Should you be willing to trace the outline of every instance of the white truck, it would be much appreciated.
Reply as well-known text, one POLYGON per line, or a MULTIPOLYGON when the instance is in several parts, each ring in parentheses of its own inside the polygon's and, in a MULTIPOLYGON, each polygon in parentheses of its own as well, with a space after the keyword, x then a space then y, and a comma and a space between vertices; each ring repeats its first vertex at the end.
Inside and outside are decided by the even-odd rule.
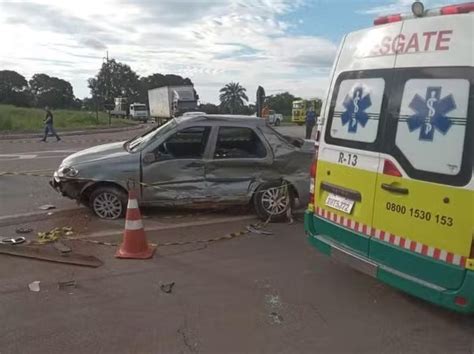
POLYGON ((197 99, 193 85, 184 85, 182 86, 168 86, 152 89, 148 91, 149 106, 150 112, 150 117, 155 118, 159 124, 174 117, 178 116, 186 112, 196 110, 197 106, 197 99))
POLYGON ((110 115, 113 117, 120 118, 127 118, 128 114, 127 109, 127 99, 123 97, 116 97, 114 100, 114 105, 115 103, 114 109, 110 111, 110 115))
POLYGON ((130 105, 129 114, 130 119, 140 121, 142 121, 146 123, 148 119, 148 112, 147 107, 145 104, 139 103, 134 103, 130 105))

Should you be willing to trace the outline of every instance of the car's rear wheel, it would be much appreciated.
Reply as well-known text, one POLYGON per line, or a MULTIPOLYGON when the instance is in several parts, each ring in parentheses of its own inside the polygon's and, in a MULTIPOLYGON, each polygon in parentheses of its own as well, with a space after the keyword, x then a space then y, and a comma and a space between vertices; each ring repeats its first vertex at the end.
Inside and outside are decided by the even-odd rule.
POLYGON ((270 182, 262 184, 256 192, 254 198, 254 205, 257 215, 263 220, 279 221, 286 218, 289 208, 293 208, 294 204, 294 194, 291 187, 283 181, 284 182, 270 182))
POLYGON ((281 124, 279 119, 278 118, 275 122, 275 126, 280 126, 280 124, 281 124))
POLYGON ((89 203, 90 207, 93 211, 99 218, 106 219, 117 219, 123 217, 125 214, 127 202, 127 196, 125 192, 120 189, 116 187, 110 186, 100 186, 94 190, 91 194, 89 198, 89 203))

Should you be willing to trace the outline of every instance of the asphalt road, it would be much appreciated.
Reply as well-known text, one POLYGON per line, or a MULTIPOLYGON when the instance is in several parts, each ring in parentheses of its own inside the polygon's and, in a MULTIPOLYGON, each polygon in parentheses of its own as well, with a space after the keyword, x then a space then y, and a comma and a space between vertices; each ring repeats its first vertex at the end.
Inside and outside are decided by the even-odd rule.
MULTIPOLYGON (((356 272, 318 253, 306 242, 301 221, 294 224, 270 224, 271 237, 253 234, 211 244, 199 244, 177 247, 159 247, 153 260, 118 260, 113 257, 116 248, 69 241, 74 251, 98 256, 105 264, 95 269, 70 266, 0 255, 0 350, 1 354, 20 353, 302 353, 460 353, 469 354, 473 352, 474 318, 451 313, 399 292, 365 275, 356 272), (76 280, 77 288, 58 289, 58 281, 76 280), (30 292, 27 284, 40 280, 40 292, 30 292), (160 285, 175 282, 170 294, 160 291, 160 285)), ((157 232, 147 232, 150 241, 193 240, 214 237, 243 229, 249 220, 197 227, 185 227, 157 232)), ((107 239, 117 241, 119 237, 107 239)))
MULTIPOLYGON (((34 139, 0 140, 0 172, 14 172, 37 171, 33 173, 51 175, 65 157, 74 152, 96 145, 125 140, 137 135, 146 129, 121 132, 70 136, 65 136, 62 141, 58 142, 52 137, 47 143, 40 142, 40 138, 34 139)), ((0 176, 0 217, 4 216, 38 211, 39 207, 45 204, 52 204, 59 208, 74 208, 76 203, 59 195, 48 185, 49 177, 15 176, 0 176)), ((278 127, 281 132, 287 135, 303 137, 305 127, 292 126, 278 127)))

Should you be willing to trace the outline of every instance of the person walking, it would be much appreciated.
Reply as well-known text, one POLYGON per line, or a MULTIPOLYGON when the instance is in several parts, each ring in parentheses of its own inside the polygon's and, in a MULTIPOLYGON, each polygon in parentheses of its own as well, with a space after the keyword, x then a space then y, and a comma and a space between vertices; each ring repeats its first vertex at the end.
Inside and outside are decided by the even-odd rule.
POLYGON ((306 126, 306 139, 311 139, 312 131, 314 127, 316 124, 316 114, 313 107, 310 107, 310 108, 307 113, 305 122, 306 126))
POLYGON ((53 115, 51 111, 47 105, 44 109, 46 113, 45 119, 44 119, 43 123, 45 124, 44 129, 44 136, 42 140, 41 141, 45 143, 50 132, 55 138, 56 136, 57 141, 60 141, 61 139, 56 132, 53 125, 53 115))

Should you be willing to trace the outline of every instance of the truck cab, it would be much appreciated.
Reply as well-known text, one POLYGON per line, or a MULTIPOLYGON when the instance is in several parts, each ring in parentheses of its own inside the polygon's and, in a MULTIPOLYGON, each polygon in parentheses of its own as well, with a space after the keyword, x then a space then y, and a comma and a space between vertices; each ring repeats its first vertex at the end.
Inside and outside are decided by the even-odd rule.
POLYGON ((140 121, 144 121, 142 122, 146 123, 148 119, 148 113, 147 106, 144 104, 138 103, 134 103, 130 105, 130 111, 129 116, 130 114, 130 119, 140 121))

